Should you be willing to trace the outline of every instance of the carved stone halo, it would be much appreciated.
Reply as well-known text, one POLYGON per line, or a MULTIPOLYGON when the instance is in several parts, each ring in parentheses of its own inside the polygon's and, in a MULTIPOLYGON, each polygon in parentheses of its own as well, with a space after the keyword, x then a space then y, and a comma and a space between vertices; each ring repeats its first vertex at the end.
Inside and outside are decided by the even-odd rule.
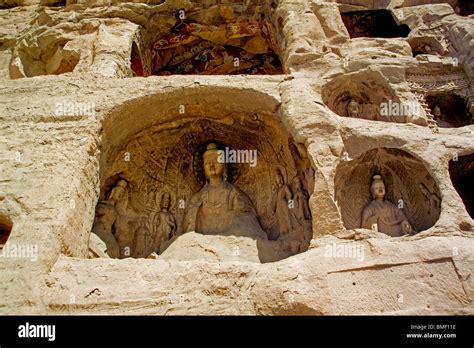
POLYGON ((170 196, 170 205, 168 208, 169 211, 171 211, 174 207, 176 204, 177 199, 176 198, 176 194, 173 192, 172 192, 165 190, 156 193, 155 199, 156 205, 159 210, 161 209, 162 201, 165 194, 166 193, 168 193, 170 196))
POLYGON ((274 169, 274 176, 276 179, 276 175, 279 174, 282 176, 283 182, 284 184, 288 184, 289 183, 288 179, 289 180, 286 168, 285 167, 280 165, 276 165, 274 169))

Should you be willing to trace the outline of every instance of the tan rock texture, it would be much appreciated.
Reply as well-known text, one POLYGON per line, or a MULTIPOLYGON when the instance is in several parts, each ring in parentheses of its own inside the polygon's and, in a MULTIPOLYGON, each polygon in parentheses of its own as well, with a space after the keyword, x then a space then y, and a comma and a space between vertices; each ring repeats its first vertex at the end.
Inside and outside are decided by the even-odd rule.
MULTIPOLYGON (((139 2, 0 0, 0 245, 0 314, 249 315, 474 314, 474 233, 472 180, 474 169, 474 20, 470 9, 457 1, 393 0, 321 1, 317 0, 209 1, 168 0, 139 2), (275 165, 285 166, 289 177, 305 172, 313 236, 303 243, 273 238, 258 240, 244 237, 180 233, 147 258, 109 258, 104 243, 92 233, 97 204, 104 199, 118 177, 133 183, 128 193, 131 210, 145 212, 144 189, 137 189, 140 176, 121 159, 127 152, 131 155, 172 152, 182 138, 204 142, 209 133, 232 144, 251 143, 265 156, 257 175, 244 172, 234 184, 251 199, 263 229, 270 234, 275 218, 269 209, 275 165), (205 25, 264 17, 270 24, 274 52, 280 58, 282 74, 200 75, 154 76, 153 43, 180 23, 176 14, 185 10, 187 20, 205 25), (395 237, 359 227, 362 211, 370 201, 370 183, 373 172, 383 174, 388 200, 402 209, 414 229, 413 234, 395 237), (394 31, 407 29, 406 37, 385 37, 377 24, 379 14, 391 16, 394 31), (350 27, 356 22, 353 11, 365 11, 367 27, 350 27), (383 116, 384 104, 411 107, 383 116), (357 102, 357 112, 347 112, 350 100, 357 102), (440 105, 441 115, 434 114, 434 100, 440 105), (377 35, 353 37, 368 31, 377 35)), ((154 165, 151 156, 136 162, 146 169, 154 165)), ((186 196, 199 189, 195 182, 186 186, 186 196)), ((183 214, 173 207, 179 226, 183 214)), ((169 172, 166 180, 182 178, 169 172)), ((235 38, 227 43, 245 46, 235 38)), ((152 178, 159 170, 147 172, 152 178)))

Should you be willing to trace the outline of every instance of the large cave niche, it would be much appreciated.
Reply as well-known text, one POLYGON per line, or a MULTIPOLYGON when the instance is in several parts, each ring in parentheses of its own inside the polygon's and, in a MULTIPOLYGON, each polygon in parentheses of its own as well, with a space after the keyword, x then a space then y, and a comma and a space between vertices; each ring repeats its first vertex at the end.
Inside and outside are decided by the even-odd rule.
POLYGON ((206 5, 195 3, 190 10, 179 9, 169 14, 167 20, 160 26, 155 29, 150 25, 148 29, 148 37, 150 42, 152 75, 195 74, 214 75, 237 74, 281 74, 283 70, 278 54, 277 36, 273 21, 269 18, 271 6, 263 2, 251 1, 244 3, 232 1, 222 5, 219 1, 211 1, 206 5))
POLYGON ((463 201, 467 211, 474 220, 474 154, 468 154, 470 155, 459 156, 449 162, 449 171, 452 183, 463 201))
MULTIPOLYGON (((207 183, 203 168, 203 154, 212 143, 222 150, 235 150, 248 154, 253 150, 256 155, 256 163, 236 163, 231 159, 227 163, 226 181, 239 190, 250 200, 259 223, 266 236, 257 240, 260 262, 275 261, 306 250, 312 237, 312 221, 308 203, 314 184, 314 173, 303 145, 295 142, 275 115, 261 113, 257 115, 237 114, 223 118, 203 117, 182 118, 149 127, 130 137, 110 153, 111 157, 102 162, 108 165, 101 169, 101 190, 93 231, 105 241, 119 244, 119 254, 109 256, 120 258, 132 257, 143 258, 162 253, 186 232, 185 215, 194 205, 192 198, 207 183), (141 235, 147 235, 151 242, 146 242, 147 247, 143 247, 141 235), (159 226, 168 226, 165 230, 159 226)), ((217 222, 226 218, 224 212, 212 218, 217 222)), ((92 256, 101 256, 99 251, 92 256)), ((195 231, 199 232, 196 224, 195 231)))
POLYGON ((453 93, 440 93, 438 94, 426 96, 426 101, 430 109, 434 119, 437 123, 439 127, 446 128, 450 128, 461 127, 473 124, 473 118, 471 113, 467 107, 467 101, 462 97, 453 93))
POLYGON ((406 24, 398 25, 392 13, 387 10, 365 10, 363 11, 354 11, 341 13, 342 20, 351 38, 367 37, 372 38, 388 38, 407 37, 411 29, 406 24))
POLYGON ((335 181, 335 197, 340 210, 344 226, 348 229, 354 229, 363 227, 363 217, 364 211, 370 212, 370 208, 364 210, 373 200, 371 193, 371 186, 374 182, 374 176, 379 175, 385 184, 385 199, 392 207, 385 210, 385 218, 382 213, 377 220, 377 215, 374 215, 379 231, 394 236, 380 229, 380 223, 398 223, 406 218, 412 228, 412 233, 417 233, 433 226, 440 216, 441 198, 438 186, 421 161, 405 151, 392 148, 375 148, 364 153, 354 160, 341 162, 337 167, 335 181), (388 218, 394 221, 383 221, 388 218))

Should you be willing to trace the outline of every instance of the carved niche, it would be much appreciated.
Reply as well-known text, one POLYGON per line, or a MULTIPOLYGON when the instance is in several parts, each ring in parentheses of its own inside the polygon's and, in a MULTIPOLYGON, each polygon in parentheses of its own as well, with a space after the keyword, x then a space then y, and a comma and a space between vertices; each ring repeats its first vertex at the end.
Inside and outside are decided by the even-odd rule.
POLYGON ((11 220, 6 216, 2 214, 0 214, 0 248, 1 250, 6 243, 9 237, 13 227, 13 224, 11 220))
POLYGON ((449 162, 449 171, 452 183, 463 201, 467 211, 473 220, 474 218, 474 154, 470 154, 468 155, 460 156, 453 159, 449 162))
POLYGON ((378 72, 370 71, 368 72, 359 72, 339 75, 333 78, 324 85, 322 91, 322 97, 324 102, 332 111, 340 116, 364 119, 368 120, 403 123, 410 122, 421 124, 425 123, 422 119, 417 105, 410 104, 410 108, 407 107, 402 110, 400 105, 409 105, 405 103, 401 103, 399 98, 393 89, 387 82, 378 72), (393 106, 397 106, 398 110, 393 110, 393 106))
POLYGON ((466 106, 466 101, 461 97, 455 94, 449 93, 443 93, 445 94, 430 95, 426 97, 426 101, 430 109, 434 119, 437 123, 439 127, 446 128, 462 127, 468 125, 473 124, 474 120, 469 110, 466 106))
POLYGON ((337 166, 335 184, 336 200, 339 207, 344 225, 347 229, 366 228, 373 229, 392 236, 400 236, 406 234, 413 234, 427 229, 433 226, 439 218, 441 205, 441 196, 437 185, 420 160, 401 150, 389 148, 377 148, 366 152, 354 160, 342 162, 337 166))
POLYGON ((398 25, 392 13, 387 10, 365 10, 361 11, 355 11, 342 13, 341 16, 344 24, 351 38, 368 37, 392 38, 399 37, 406 37, 410 31, 410 29, 406 24, 398 25))
POLYGON ((179 119, 170 124, 157 125, 136 134, 120 149, 116 149, 116 157, 108 161, 109 167, 102 169, 104 178, 93 231, 106 244, 108 257, 147 257, 154 253, 159 254, 183 233, 193 231, 204 234, 233 235, 277 243, 279 249, 289 249, 291 254, 306 250, 312 237, 312 221, 308 201, 314 187, 314 172, 304 145, 295 143, 279 121, 267 114, 260 113, 255 115, 235 114, 224 119, 179 119))

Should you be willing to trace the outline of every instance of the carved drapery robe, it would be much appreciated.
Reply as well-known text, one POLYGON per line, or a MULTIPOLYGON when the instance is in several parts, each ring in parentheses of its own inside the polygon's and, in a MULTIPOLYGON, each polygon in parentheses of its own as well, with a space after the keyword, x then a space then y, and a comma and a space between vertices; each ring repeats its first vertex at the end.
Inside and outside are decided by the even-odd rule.
POLYGON ((250 200, 244 193, 227 182, 223 181, 218 186, 212 186, 207 184, 197 193, 192 197, 187 211, 184 218, 184 232, 194 231, 198 233, 214 235, 228 235, 243 236, 258 239, 267 239, 267 235, 262 229, 258 221, 256 213, 250 200))
POLYGON ((372 229, 373 225, 377 225, 378 232, 384 233, 393 237, 402 236, 403 234, 402 222, 408 220, 402 210, 392 203, 386 200, 382 201, 374 200, 364 208, 362 216, 362 228, 372 229))

